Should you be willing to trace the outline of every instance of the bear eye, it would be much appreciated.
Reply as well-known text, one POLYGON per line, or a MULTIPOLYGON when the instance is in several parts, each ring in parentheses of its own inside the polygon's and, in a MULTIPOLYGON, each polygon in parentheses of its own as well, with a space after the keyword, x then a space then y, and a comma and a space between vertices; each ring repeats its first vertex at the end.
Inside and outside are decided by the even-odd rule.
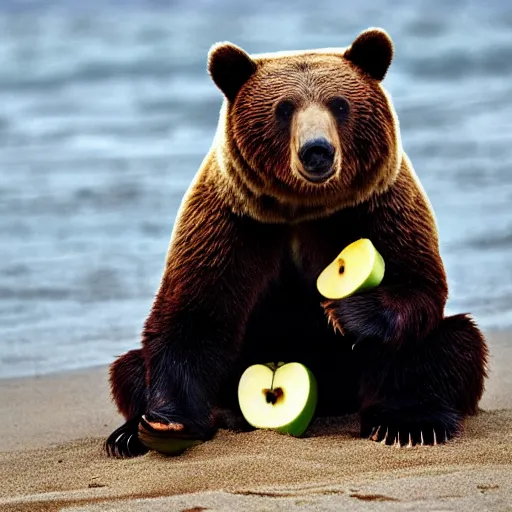
POLYGON ((347 99, 343 97, 334 97, 328 102, 328 106, 332 113, 340 123, 346 120, 348 116, 350 108, 350 105, 347 99))
POLYGON ((277 105, 275 111, 276 118, 279 123, 286 124, 291 120, 293 113, 295 109, 295 106, 292 101, 288 100, 281 100, 277 105))

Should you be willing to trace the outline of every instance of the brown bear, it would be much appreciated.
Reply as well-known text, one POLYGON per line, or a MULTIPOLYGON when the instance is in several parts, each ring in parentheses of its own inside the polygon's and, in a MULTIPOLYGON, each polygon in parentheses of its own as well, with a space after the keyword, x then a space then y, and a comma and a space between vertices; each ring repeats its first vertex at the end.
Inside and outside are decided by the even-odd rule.
POLYGON ((437 444, 459 434, 464 416, 475 413, 487 372, 487 347, 482 333, 468 315, 443 316, 448 291, 433 211, 401 143, 397 118, 390 98, 381 83, 393 58, 393 43, 385 30, 372 28, 362 32, 348 48, 250 55, 231 43, 214 44, 208 56, 208 72, 225 97, 215 139, 182 202, 172 234, 162 280, 143 330, 142 348, 130 351, 112 363, 110 374, 113 397, 127 422, 111 434, 105 445, 109 454, 132 457, 148 451, 137 437, 139 422, 177 438, 210 439, 218 427, 246 429, 237 401, 237 380, 250 364, 272 361, 300 361, 317 377, 319 397, 316 414, 320 417, 359 411, 362 436, 389 444, 437 444), (361 238, 369 238, 383 257, 387 268, 381 286, 340 300, 323 300, 316 287, 317 276, 345 246, 361 238))

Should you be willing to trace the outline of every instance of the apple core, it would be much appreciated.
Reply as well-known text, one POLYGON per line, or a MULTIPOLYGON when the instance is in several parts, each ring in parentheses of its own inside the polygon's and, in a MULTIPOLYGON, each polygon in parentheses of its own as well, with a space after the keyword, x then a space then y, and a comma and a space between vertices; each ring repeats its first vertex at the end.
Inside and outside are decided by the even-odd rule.
POLYGON ((278 388, 274 389, 264 389, 263 392, 265 396, 267 403, 272 403, 270 404, 274 405, 283 397, 284 393, 282 389, 283 388, 278 388))

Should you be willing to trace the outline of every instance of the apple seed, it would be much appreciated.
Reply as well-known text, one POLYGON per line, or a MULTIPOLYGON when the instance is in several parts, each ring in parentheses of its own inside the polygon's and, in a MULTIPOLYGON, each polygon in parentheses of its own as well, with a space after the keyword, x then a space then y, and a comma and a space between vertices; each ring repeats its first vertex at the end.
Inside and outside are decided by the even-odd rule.
POLYGON ((282 389, 281 388, 277 388, 275 389, 265 389, 263 390, 263 394, 265 395, 267 403, 272 403, 272 405, 275 405, 279 398, 284 394, 282 389))

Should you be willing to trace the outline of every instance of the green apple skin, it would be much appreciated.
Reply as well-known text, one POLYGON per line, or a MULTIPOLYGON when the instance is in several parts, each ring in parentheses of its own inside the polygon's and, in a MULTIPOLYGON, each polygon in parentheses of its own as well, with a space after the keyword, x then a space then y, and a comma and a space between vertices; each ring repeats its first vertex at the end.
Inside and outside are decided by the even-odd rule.
POLYGON ((372 270, 369 275, 366 279, 353 293, 361 292, 369 289, 377 287, 381 282, 384 276, 385 265, 384 260, 378 251, 376 251, 374 264, 372 270))
MULTIPOLYGON (((268 363, 263 365, 254 365, 248 368, 246 371, 256 370, 258 366, 262 366, 271 370, 267 375, 268 382, 262 380, 260 389, 255 388, 255 394, 261 393, 261 399, 264 400, 262 390, 271 387, 272 380, 277 378, 279 381, 279 375, 278 370, 288 366, 289 370, 294 364, 296 369, 300 368, 307 381, 308 393, 306 401, 302 409, 295 418, 284 424, 278 425, 272 425, 270 420, 264 416, 264 412, 257 418, 252 418, 242 395, 242 389, 243 375, 240 382, 239 389, 239 397, 240 407, 245 418, 253 427, 261 429, 268 429, 296 437, 300 437, 307 429, 315 413, 318 396, 317 383, 316 379, 310 370, 300 363, 285 363, 281 362, 276 365, 275 363, 268 363)), ((285 395, 290 386, 293 386, 293 382, 284 382, 276 387, 282 387, 285 395)), ((281 404, 268 407, 283 407, 281 404)))
POLYGON ((306 431, 312 420, 315 412, 318 398, 318 388, 316 379, 313 374, 308 368, 304 367, 308 374, 310 385, 310 395, 305 407, 301 414, 293 421, 286 425, 275 429, 278 432, 291 435, 295 437, 300 437, 306 431))
POLYGON ((139 439, 148 449, 167 455, 179 455, 189 448, 202 444, 202 441, 196 440, 173 438, 169 436, 158 436, 152 435, 139 431, 139 439))
POLYGON ((189 436, 182 436, 178 433, 166 430, 156 430, 151 427, 143 417, 140 422, 138 428, 138 436, 141 443, 151 450, 167 455, 179 455, 189 448, 200 444, 204 441, 192 438, 189 436))

